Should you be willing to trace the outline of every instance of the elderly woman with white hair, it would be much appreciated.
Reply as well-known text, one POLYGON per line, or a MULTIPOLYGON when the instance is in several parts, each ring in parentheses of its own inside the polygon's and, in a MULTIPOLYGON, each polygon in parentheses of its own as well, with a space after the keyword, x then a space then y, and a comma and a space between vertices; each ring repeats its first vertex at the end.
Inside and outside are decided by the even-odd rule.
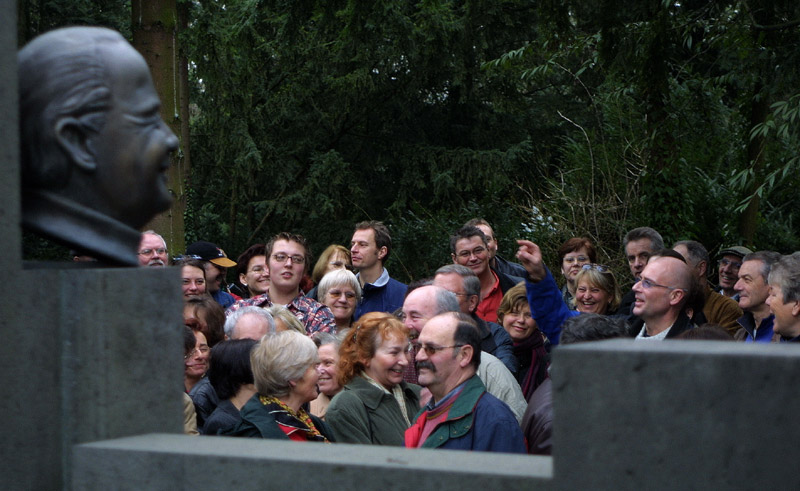
POLYGON ((251 364, 257 392, 240 410, 241 423, 220 433, 225 435, 308 441, 328 442, 334 440, 329 427, 317 417, 307 413, 302 406, 316 398, 318 394, 317 384, 319 377, 317 347, 310 338, 291 330, 264 337, 251 351, 251 364))
POLYGON ((356 306, 362 297, 362 290, 358 280, 351 271, 344 269, 336 269, 326 274, 319 283, 317 290, 319 301, 328 306, 334 315, 337 332, 351 327, 356 306))

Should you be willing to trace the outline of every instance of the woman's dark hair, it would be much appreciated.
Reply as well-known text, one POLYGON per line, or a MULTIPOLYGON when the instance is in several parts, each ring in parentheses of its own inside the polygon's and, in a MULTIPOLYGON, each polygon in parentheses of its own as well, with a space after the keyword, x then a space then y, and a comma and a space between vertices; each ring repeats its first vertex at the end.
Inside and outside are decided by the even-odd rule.
POLYGON ((186 326, 182 326, 184 327, 184 356, 188 355, 194 348, 196 344, 196 338, 193 330, 186 326))
POLYGON ((192 313, 196 319, 201 314, 206 323, 207 329, 202 329, 198 326, 192 325, 188 325, 188 327, 202 331, 206 337, 208 345, 212 348, 224 339, 224 324, 226 319, 224 311, 220 304, 211 297, 207 295, 201 295, 186 299, 185 306, 192 309, 192 313))
POLYGON ((212 349, 208 374, 209 382, 216 392, 219 400, 226 400, 236 395, 242 385, 254 383, 250 359, 250 352, 257 341, 250 339, 229 340, 218 344, 212 349))
POLYGON ((734 341, 733 337, 723 328, 719 324, 706 323, 696 328, 687 330, 676 337, 676 339, 693 340, 734 341))

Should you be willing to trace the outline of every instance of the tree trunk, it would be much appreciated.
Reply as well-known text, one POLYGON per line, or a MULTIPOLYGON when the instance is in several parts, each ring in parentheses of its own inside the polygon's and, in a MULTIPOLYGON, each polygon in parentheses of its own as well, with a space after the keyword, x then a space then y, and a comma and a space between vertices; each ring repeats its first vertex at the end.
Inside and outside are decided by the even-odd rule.
POLYGON ((145 2, 131 1, 133 45, 144 57, 151 71, 156 89, 162 103, 161 114, 165 122, 180 139, 180 148, 173 156, 169 174, 168 186, 175 200, 170 209, 154 218, 147 226, 164 236, 171 254, 180 254, 185 250, 184 217, 186 202, 185 185, 188 178, 190 165, 189 152, 188 79, 188 66, 184 55, 178 46, 179 31, 186 27, 188 19, 187 7, 183 5, 179 9, 175 0, 152 0, 145 2))
MULTIPOLYGON (((765 142, 764 136, 759 136, 750 139, 746 148, 747 160, 753 171, 751 179, 744 195, 753 197, 739 219, 739 232, 746 244, 753 244, 758 221, 760 197, 754 194, 756 189, 763 183, 763 169, 764 163, 763 153, 765 142)), ((766 121, 769 109, 769 102, 766 94, 762 93, 762 84, 757 81, 752 94, 750 113, 750 129, 766 121)))

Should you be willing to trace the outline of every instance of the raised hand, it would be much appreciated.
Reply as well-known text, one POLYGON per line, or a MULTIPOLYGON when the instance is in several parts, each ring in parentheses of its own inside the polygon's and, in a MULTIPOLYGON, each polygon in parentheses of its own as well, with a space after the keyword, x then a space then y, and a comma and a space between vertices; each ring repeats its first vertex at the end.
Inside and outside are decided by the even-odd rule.
POLYGON ((543 262, 541 251, 538 245, 530 241, 524 240, 517 240, 519 247, 516 256, 528 273, 529 280, 533 282, 541 281, 546 275, 546 269, 543 262))

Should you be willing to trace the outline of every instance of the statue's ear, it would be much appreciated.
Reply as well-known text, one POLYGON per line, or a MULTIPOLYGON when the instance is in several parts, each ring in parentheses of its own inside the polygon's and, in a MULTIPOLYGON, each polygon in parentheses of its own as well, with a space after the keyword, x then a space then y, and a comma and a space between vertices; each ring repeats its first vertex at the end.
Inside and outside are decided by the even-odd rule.
POLYGON ((90 138, 89 131, 76 119, 72 117, 63 117, 56 122, 55 129, 55 135, 58 142, 62 149, 73 163, 83 170, 89 172, 94 172, 96 168, 95 156, 91 149, 90 138))

